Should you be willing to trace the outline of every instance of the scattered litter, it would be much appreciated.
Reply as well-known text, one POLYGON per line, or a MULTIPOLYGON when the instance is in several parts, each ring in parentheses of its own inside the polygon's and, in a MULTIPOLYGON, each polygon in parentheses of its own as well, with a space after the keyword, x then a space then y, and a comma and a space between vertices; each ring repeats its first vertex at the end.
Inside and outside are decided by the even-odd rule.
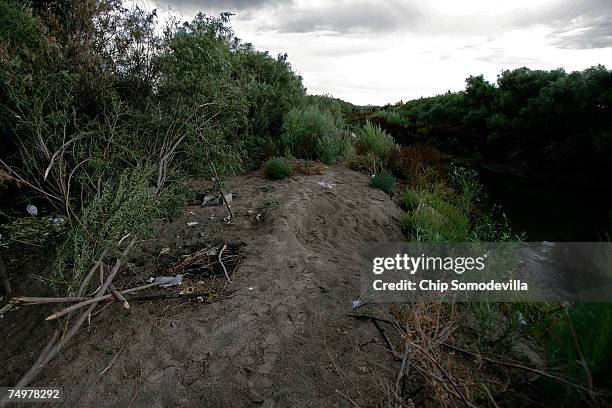
POLYGON ((48 220, 54 223, 61 223, 65 222, 65 218, 63 215, 59 215, 57 216, 52 216, 48 217, 48 220))
POLYGON ((248 290, 251 291, 255 289, 253 287, 249 287, 248 290))
POLYGON ((203 199, 201 206, 203 207, 214 206, 219 206, 220 204, 220 200, 218 196, 216 195, 206 194, 203 199))
POLYGON ((215 217, 213 214, 210 218, 210 220, 213 220, 215 217))
POLYGON ((180 294, 182 295, 186 295, 190 294, 194 292, 194 288, 192 287, 188 287, 182 290, 181 290, 180 294))
MULTIPOLYGON (((222 199, 220 195, 214 194, 205 194, 203 198, 201 206, 203 207, 216 206, 220 206, 224 204, 224 200, 222 199)), ((233 201, 234 193, 226 193, 224 196, 225 202, 230 203, 233 201)))
POLYGON ((325 181, 319 181, 318 183, 321 187, 325 188, 332 189, 335 187, 335 183, 329 183, 325 181))
POLYGON ((249 214, 253 214, 254 212, 254 210, 248 210, 247 213, 249 214))
POLYGON ((31 204, 28 204, 26 208, 27 212, 32 216, 37 216, 38 214, 38 210, 36 206, 31 204))
POLYGON ((191 211, 189 211, 189 215, 190 214, 194 216, 196 215, 195 212, 191 211))
POLYGON ((187 273, 199 276, 211 276, 224 274, 224 266, 232 274, 234 270, 238 265, 240 257, 239 249, 245 243, 239 242, 229 242, 222 245, 208 245, 190 254, 185 256, 174 264, 169 266, 168 273, 176 274, 177 273, 187 273))
POLYGON ((3 319, 4 315, 5 314, 15 307, 16 306, 12 303, 8 303, 8 304, 1 308, 0 311, 0 319, 3 319))
POLYGON ((178 286, 182 284, 182 282, 183 274, 178 274, 175 276, 161 276, 154 278, 153 277, 149 279, 149 283, 155 283, 159 284, 160 287, 165 288, 173 286, 178 286))
POLYGON ((224 217, 223 221, 229 224, 231 223, 231 215, 227 215, 229 216, 224 217))
POLYGON ((198 302, 200 303, 204 303, 204 300, 202 296, 198 296, 197 299, 198 302))
POLYGON ((160 255, 164 255, 170 253, 170 248, 168 247, 164 247, 166 248, 162 248, 160 252, 160 255))
POLYGON ((192 222, 188 222, 187 225, 187 226, 191 227, 196 226, 200 223, 197 221, 190 221, 192 222))
POLYGON ((362 306, 368 302, 363 302, 360 300, 353 300, 352 303, 352 309, 356 309, 362 306))

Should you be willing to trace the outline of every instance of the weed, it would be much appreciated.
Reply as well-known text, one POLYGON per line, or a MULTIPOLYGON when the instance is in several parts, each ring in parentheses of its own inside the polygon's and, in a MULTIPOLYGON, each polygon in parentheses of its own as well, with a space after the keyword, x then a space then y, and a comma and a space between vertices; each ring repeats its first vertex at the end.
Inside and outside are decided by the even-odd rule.
POLYGON ((394 176, 390 173, 385 170, 381 171, 373 176, 370 182, 370 186, 381 189, 383 191, 388 194, 392 194, 395 190, 396 186, 396 180, 394 176))
POLYGON ((267 161, 264 165, 264 173, 267 178, 274 180, 278 180, 283 179, 290 176, 293 172, 294 168, 293 164, 284 158, 275 158, 267 161))
POLYGON ((357 133, 357 137, 355 143, 355 148, 358 155, 364 155, 370 152, 377 156, 381 160, 386 161, 390 156, 395 143, 392 137, 385 132, 378 126, 374 125, 368 121, 364 127, 357 133))
POLYGON ((307 106, 307 107, 293 109, 286 114, 279 150, 299 158, 315 160, 321 160, 327 164, 331 164, 344 154, 348 147, 348 141, 342 123, 328 112, 322 110, 316 106, 307 106))

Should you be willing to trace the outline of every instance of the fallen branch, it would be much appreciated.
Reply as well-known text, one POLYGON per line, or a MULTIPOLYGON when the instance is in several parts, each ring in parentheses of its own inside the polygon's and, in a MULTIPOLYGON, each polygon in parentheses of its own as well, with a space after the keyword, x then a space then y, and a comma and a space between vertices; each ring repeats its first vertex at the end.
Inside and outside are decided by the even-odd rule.
POLYGON ((111 284, 109 288, 112 294, 117 300, 117 301, 122 302, 125 309, 130 309, 130 306, 128 302, 122 294, 118 291, 117 291, 115 287, 111 284))
POLYGON ((80 302, 91 298, 85 297, 64 297, 60 298, 46 297, 15 297, 11 299, 11 303, 23 305, 47 304, 50 303, 63 303, 80 302))
MULTIPOLYGON (((44 320, 54 320, 67 314, 73 311, 93 303, 98 303, 116 297, 112 294, 108 294, 94 298, 90 298, 84 301, 78 303, 60 311, 49 316, 44 320)), ((118 293, 121 295, 131 293, 148 288, 161 284, 154 282, 149 284, 130 289, 125 290, 118 293)), ((100 290, 97 292, 100 293, 100 290)))
MULTIPOLYGON (((83 312, 59 341, 55 342, 55 336, 45 348, 35 363, 21 379, 14 388, 22 388, 27 386, 40 372, 46 365, 52 359, 58 354, 60 350, 78 331, 82 325, 94 310, 98 303, 96 302, 89 306, 87 310, 83 312)), ((97 292, 98 295, 103 293, 108 289, 122 262, 121 258, 118 258, 110 274, 105 282, 97 292)), ((130 252, 136 241, 134 237, 122 253, 122 256, 126 256, 130 252)), ((0 406, 4 406, 9 402, 5 399, 0 404, 0 406)))

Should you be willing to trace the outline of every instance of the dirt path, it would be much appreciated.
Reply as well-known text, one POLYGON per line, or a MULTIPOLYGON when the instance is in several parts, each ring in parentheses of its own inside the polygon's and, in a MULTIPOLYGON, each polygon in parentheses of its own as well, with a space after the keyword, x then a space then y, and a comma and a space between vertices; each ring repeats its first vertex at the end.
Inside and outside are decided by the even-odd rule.
POLYGON ((383 192, 368 187, 368 176, 334 165, 324 176, 299 176, 289 180, 271 182, 255 175, 232 178, 226 182, 228 190, 239 194, 232 204, 238 218, 230 226, 223 222, 224 208, 187 207, 179 219, 158 227, 155 238, 144 244, 142 259, 134 261, 133 271, 149 277, 162 247, 169 247, 173 253, 218 239, 245 241, 244 260, 228 288, 238 291, 233 298, 209 305, 179 304, 176 300, 135 304, 129 313, 114 305, 103 311, 62 356, 51 364, 35 385, 59 385, 64 387, 68 406, 211 407, 262 406, 351 406, 350 398, 363 407, 375 405, 381 400, 381 385, 393 378, 397 369, 385 351, 383 343, 373 325, 349 318, 351 300, 358 298, 360 275, 357 259, 362 242, 401 240, 398 222, 401 212, 383 192), (259 221, 255 218, 265 208, 271 209, 266 217, 259 221), (332 189, 319 186, 319 180, 336 184, 332 189), (192 219, 200 223, 194 227, 185 226, 192 219))

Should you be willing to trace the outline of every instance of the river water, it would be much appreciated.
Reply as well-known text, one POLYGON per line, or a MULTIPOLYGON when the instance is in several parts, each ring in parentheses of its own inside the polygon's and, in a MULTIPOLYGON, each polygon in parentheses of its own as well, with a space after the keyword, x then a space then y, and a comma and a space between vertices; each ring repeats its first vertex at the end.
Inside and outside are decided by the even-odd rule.
POLYGON ((501 205, 513 228, 527 233, 527 239, 531 241, 599 241, 605 239, 605 234, 612 236, 612 173, 609 186, 587 186, 579 184, 548 181, 523 177, 508 173, 497 172, 485 169, 479 169, 480 179, 493 202, 501 205))

